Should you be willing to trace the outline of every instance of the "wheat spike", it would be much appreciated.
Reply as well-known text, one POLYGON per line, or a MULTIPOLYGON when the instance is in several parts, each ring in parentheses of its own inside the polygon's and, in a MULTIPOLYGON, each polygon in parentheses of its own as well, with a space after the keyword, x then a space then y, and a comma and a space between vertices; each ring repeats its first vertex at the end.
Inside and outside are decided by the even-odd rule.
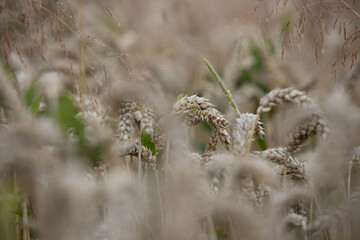
POLYGON ((257 196, 255 190, 255 184, 253 180, 251 175, 249 174, 244 177, 241 182, 241 194, 246 202, 250 205, 255 208, 258 207, 258 203, 257 196))
POLYGON ((189 96, 191 97, 186 96, 176 102, 173 106, 173 114, 177 116, 181 114, 188 114, 185 120, 188 126, 193 126, 198 124, 201 122, 207 122, 214 128, 214 132, 209 140, 207 147, 207 151, 215 151, 218 138, 223 143, 229 151, 231 144, 231 138, 228 132, 227 127, 229 123, 225 116, 221 112, 214 108, 213 104, 210 103, 208 99, 200 97, 196 95, 189 96))
POLYGON ((216 142, 216 136, 214 135, 218 135, 220 140, 225 146, 229 151, 231 144, 231 138, 227 130, 227 127, 229 123, 225 116, 220 113, 219 111, 214 108, 207 108, 209 109, 202 110, 198 110, 189 114, 186 118, 186 122, 189 126, 193 126, 198 124, 201 122, 208 122, 214 129, 214 133, 210 139, 208 144, 209 148, 207 149, 211 150, 215 150, 216 142))
POLYGON ((268 112, 272 109, 270 108, 286 103, 294 103, 302 106, 307 109, 311 110, 313 112, 321 112, 320 109, 313 99, 309 98, 304 92, 291 88, 287 88, 283 89, 277 89, 273 90, 270 92, 265 96, 260 99, 260 104, 257 110, 257 114, 259 114, 259 115, 264 112, 268 112))
POLYGON ((235 149, 242 155, 248 152, 249 141, 250 142, 254 134, 259 137, 263 137, 265 134, 261 125, 261 123, 257 115, 249 113, 244 113, 246 114, 241 114, 236 120, 234 127, 233 134, 234 140, 234 149, 235 149))
POLYGON ((118 136, 121 141, 127 141, 135 137, 133 136, 134 126, 134 116, 131 112, 127 112, 125 113, 120 115, 118 121, 119 119, 118 128, 118 136))
POLYGON ((290 139, 287 145, 287 150, 292 153, 300 149, 304 142, 311 136, 318 135, 324 138, 326 137, 329 130, 327 120, 324 114, 314 100, 307 96, 304 92, 291 88, 287 88, 283 89, 275 89, 270 92, 260 100, 260 104, 257 110, 257 114, 270 111, 272 107, 274 107, 286 103, 293 103, 301 106, 310 111, 312 115, 309 120, 305 121, 302 125, 298 126, 295 131, 291 134, 290 139))
POLYGON ((303 180, 305 177, 305 172, 304 165, 297 160, 296 158, 289 155, 286 148, 282 147, 277 147, 279 148, 273 148, 260 152, 253 152, 253 154, 260 156, 274 163, 278 164, 277 168, 282 176, 284 174, 290 175, 293 180, 303 180))
POLYGON ((291 135, 286 147, 288 152, 292 153, 300 149, 304 142, 312 136, 320 136, 323 138, 325 138, 327 134, 328 130, 327 123, 325 119, 318 116, 318 115, 314 115, 309 119, 311 120, 306 121, 302 124, 296 128, 296 129, 291 135))
MULTIPOLYGON (((153 168, 157 167, 156 166, 156 157, 152 155, 152 151, 147 148, 143 146, 141 146, 141 161, 148 164, 153 168)), ((139 148, 138 144, 135 144, 129 151, 127 155, 134 156, 138 156, 138 152, 139 148)))
POLYGON ((218 142, 219 136, 217 135, 219 135, 217 131, 215 129, 209 139, 206 147, 205 152, 206 153, 214 152, 216 150, 216 146, 218 142))
POLYGON ((349 219, 354 218, 358 211, 360 196, 360 189, 358 186, 352 194, 351 194, 350 198, 346 200, 337 206, 327 210, 324 214, 318 217, 312 224, 308 226, 307 231, 308 233, 312 234, 320 232, 325 229, 339 224, 344 219, 349 219))
POLYGON ((120 141, 127 141, 134 138, 135 125, 135 118, 134 113, 137 109, 136 103, 128 101, 121 104, 119 111, 119 115, 118 119, 119 123, 118 124, 117 135, 120 141))
POLYGON ((178 100, 173 106, 173 114, 176 116, 183 114, 195 109, 199 110, 203 110, 214 107, 212 106, 214 105, 210 103, 208 99, 201 97, 196 96, 198 95, 194 95, 190 96, 186 96, 178 100))
POLYGON ((155 122, 154 119, 154 111, 151 107, 142 105, 141 105, 137 107, 138 110, 134 112, 135 119, 139 127, 141 133, 143 131, 151 136, 153 135, 155 122))
POLYGON ((154 110, 150 107, 145 105, 141 105, 131 101, 127 101, 122 104, 119 110, 119 114, 118 135, 120 140, 127 141, 134 138, 134 133, 136 126, 140 133, 145 132, 151 136, 153 135, 155 122, 154 117, 154 110))

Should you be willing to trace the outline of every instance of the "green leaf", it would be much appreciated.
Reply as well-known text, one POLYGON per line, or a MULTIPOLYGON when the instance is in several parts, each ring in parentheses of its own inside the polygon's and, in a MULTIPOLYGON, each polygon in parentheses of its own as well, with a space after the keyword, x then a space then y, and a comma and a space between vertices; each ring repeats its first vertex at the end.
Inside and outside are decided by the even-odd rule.
POLYGON ((23 101, 26 108, 30 110, 31 115, 35 116, 35 115, 39 109, 42 98, 42 97, 40 94, 40 92, 37 85, 35 84, 31 84, 26 90, 23 97, 23 101))
POLYGON ((252 83, 252 73, 250 69, 245 68, 240 70, 240 73, 236 80, 235 84, 235 88, 237 89, 242 87, 243 86, 247 84, 252 83))
POLYGON ((84 128, 85 128, 84 124, 81 120, 76 117, 76 115, 79 111, 79 109, 76 105, 74 99, 67 95, 67 94, 63 94, 59 96, 58 101, 58 108, 56 114, 56 118, 60 125, 61 126, 67 130, 73 129, 74 133, 78 138, 78 143, 80 148, 83 148, 87 145, 86 140, 84 132, 84 128))
POLYGON ((58 112, 57 117, 59 122, 61 126, 69 128, 72 127, 77 127, 77 126, 80 122, 81 121, 74 116, 79 112, 78 108, 75 104, 73 100, 69 96, 65 95, 61 95, 58 100, 58 112))
POLYGON ((198 149, 201 153, 204 153, 206 148, 206 143, 202 142, 199 142, 201 141, 195 139, 193 142, 193 144, 197 150, 198 149))
POLYGON ((260 48, 252 41, 251 41, 249 45, 249 50, 254 59, 255 60, 253 65, 252 68, 255 72, 260 72, 263 68, 264 67, 264 63, 261 52, 260 48))
POLYGON ((207 122, 201 122, 201 126, 209 132, 212 132, 213 131, 213 127, 207 122))
POLYGON ((150 149, 152 153, 153 156, 156 155, 156 149, 155 145, 152 141, 150 137, 147 133, 143 132, 141 134, 141 144, 146 147, 150 149))
POLYGON ((265 139, 256 138, 255 141, 255 142, 257 146, 259 151, 263 151, 267 149, 267 145, 265 139))
POLYGON ((29 108, 31 107, 36 97, 37 90, 35 85, 31 85, 25 92, 24 97, 24 102, 26 107, 29 108))
POLYGON ((42 98, 41 94, 40 96, 37 97, 32 104, 30 110, 30 112, 34 117, 35 115, 39 109, 42 98))
POLYGON ((97 167, 99 166, 102 159, 106 152, 109 150, 111 143, 110 141, 103 141, 93 147, 90 147, 87 153, 88 156, 91 163, 92 167, 97 167))

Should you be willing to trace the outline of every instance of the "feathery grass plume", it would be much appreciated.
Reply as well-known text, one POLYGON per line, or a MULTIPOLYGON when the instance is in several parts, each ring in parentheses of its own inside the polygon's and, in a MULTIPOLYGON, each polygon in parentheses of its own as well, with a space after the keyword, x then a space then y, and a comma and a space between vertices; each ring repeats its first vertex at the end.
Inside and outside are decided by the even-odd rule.
POLYGON ((358 58, 354 64, 354 65, 352 69, 345 77, 344 84, 346 89, 351 92, 351 91, 355 86, 357 81, 359 80, 360 76, 360 58, 358 58))
POLYGON ((39 127, 32 122, 28 122, 12 123, 10 128, 5 128, 1 130, 0 139, 0 155, 1 159, 0 164, 0 178, 4 179, 4 184, 7 177, 12 176, 16 171, 17 178, 17 182, 25 192, 29 198, 36 198, 39 193, 40 189, 38 189, 42 183, 38 178, 43 176, 45 165, 50 163, 56 165, 56 163, 59 159, 55 156, 51 159, 47 159, 44 153, 46 152, 45 148, 49 135, 48 133, 40 132, 39 127), (17 146, 21 151, 13 150, 13 146, 17 146))
POLYGON ((191 152, 190 155, 190 157, 193 163, 199 168, 203 168, 205 161, 204 163, 204 158, 201 156, 202 155, 196 152, 191 152))
POLYGON ((264 216, 264 214, 268 208, 271 203, 270 193, 268 189, 268 186, 262 185, 264 184, 259 184, 257 187, 257 205, 259 210, 259 214, 262 216, 264 216))
MULTIPOLYGON (((253 14, 245 23, 237 17, 248 15, 255 2, 250 0, 209 1, 205 0, 145 1, 138 0, 126 1, 106 0, 86 1, 56 0, 34 1, 2 0, 0 4, 0 125, 0 197, 0 239, 28 240, 33 239, 75 240, 92 239, 127 239, 134 240, 173 239, 248 240, 317 238, 314 234, 323 233, 318 238, 350 240, 359 237, 360 200, 346 200, 359 191, 359 173, 357 167, 360 161, 355 147, 360 145, 359 122, 359 107, 341 98, 328 98, 329 91, 341 87, 349 89, 344 95, 358 99, 358 44, 360 39, 359 18, 360 1, 353 0, 307 1, 284 0, 268 1, 258 0, 259 17, 253 14), (295 111, 307 116, 278 152, 273 149, 251 153, 252 138, 263 133, 256 115, 246 114, 253 111, 262 96, 274 87, 282 86, 308 90, 323 100, 326 118, 303 96, 294 90, 287 92, 283 98, 274 95, 272 104, 293 103, 300 105, 295 111), (196 131, 198 140, 211 134, 204 154, 190 152, 200 146, 195 141, 189 141, 195 131, 187 131, 185 122, 192 126, 208 120, 214 132, 196 131), (344 53, 353 60, 353 67, 343 59, 344 68, 336 69, 345 86, 336 82, 328 85, 332 70, 325 67, 331 59, 330 55, 344 53), (310 135, 321 135, 327 119, 333 128, 327 139, 318 143, 296 159, 295 155, 310 135), (211 103, 207 99, 194 96, 179 99, 178 118, 169 115, 175 94, 188 91, 218 100, 211 103), (76 111, 57 111, 72 108, 60 101, 63 91, 72 99, 79 99, 76 111), (197 55, 201 51, 216 61, 218 74, 207 60, 208 73, 197 55), (44 111, 35 113, 28 106, 39 93, 44 111), (229 147, 230 137, 235 150, 222 154, 215 150, 220 140, 229 147), (249 46, 244 56, 237 51, 247 43, 235 40, 255 38, 256 46, 249 46), (324 53, 317 68, 309 64, 313 50, 324 53), (299 53, 292 34, 298 34, 305 43, 299 53), (283 50, 288 47, 286 64, 277 64, 283 50), (29 97, 28 84, 36 84, 36 96, 29 97), (333 35, 332 20, 345 37, 333 35), (314 29, 306 30, 305 21, 314 22, 314 29), (309 195, 293 193, 299 186, 309 195), (282 231, 284 226, 297 228, 290 233, 282 231), (95 157, 97 165, 82 164, 95 157), (237 45, 232 59, 228 61, 233 45, 237 45), (304 237, 305 216, 310 221, 304 237), (235 152, 241 143, 244 155, 235 152), (144 172, 140 182, 136 181, 137 174, 144 172), (69 130, 73 132, 73 138, 67 138, 69 130), (276 41, 280 33, 284 42, 276 41), (326 111, 326 105, 332 106, 332 111, 326 111), (315 36, 316 40, 313 49, 311 43, 315 36), (279 12, 285 16, 272 17, 279 12), (64 124, 70 118, 75 121, 64 124), (320 49, 321 41, 326 48, 320 49), (105 140, 107 145, 98 144, 105 140)), ((265 119, 269 130, 266 144, 274 147, 283 136, 276 136, 277 125, 284 130, 280 115, 265 119)), ((294 125, 294 114, 287 114, 286 119, 294 125)))
POLYGON ((360 168, 360 147, 357 147, 353 149, 351 154, 350 161, 350 167, 360 168))
POLYGON ((212 209, 211 214, 215 227, 217 231, 218 235, 226 237, 228 239, 249 239, 260 240, 269 239, 269 235, 274 235, 267 231, 267 227, 261 219, 256 213, 254 209, 246 205, 238 204, 238 202, 232 199, 225 201, 219 198, 212 209))
POLYGON ((88 125, 89 124, 94 124, 101 125, 103 122, 103 120, 96 112, 92 111, 81 111, 75 116, 81 119, 84 123, 88 125))
POLYGON ((233 131, 233 138, 234 148, 239 154, 243 155, 249 152, 249 145, 253 134, 255 134, 257 137, 262 138, 265 134, 261 125, 261 123, 257 115, 249 113, 244 113, 246 114, 242 114, 237 118, 236 118, 233 131))
POLYGON ((252 152, 252 153, 270 161, 276 164, 278 164, 277 168, 282 176, 284 174, 290 175, 290 178, 294 180, 304 180, 305 178, 305 171, 304 164, 300 162, 294 157, 289 155, 286 148, 282 147, 277 147, 279 148, 273 148, 269 149, 259 152, 256 151, 252 152))
POLYGON ((166 192, 165 214, 166 222, 165 226, 162 230, 160 237, 163 239, 204 239, 201 220, 205 214, 210 211, 212 198, 211 195, 207 189, 207 183, 203 172, 184 161, 180 161, 176 164, 172 164, 173 174, 170 175, 165 183, 165 188, 163 188, 166 192))
POLYGON ((301 215, 294 213, 290 213, 282 220, 282 224, 285 230, 285 231, 289 232, 295 228, 299 228, 303 231, 306 231, 307 225, 307 218, 302 215, 301 215))
POLYGON ((225 179, 226 175, 226 173, 225 169, 221 169, 214 172, 210 175, 211 179, 210 180, 210 191, 216 194, 220 194, 220 191, 223 190, 224 186, 225 179))
POLYGON ((92 216, 98 215, 98 202, 103 200, 102 192, 93 179, 86 176, 84 171, 82 171, 76 166, 69 164, 71 166, 65 166, 57 170, 57 174, 50 176, 46 176, 46 181, 41 186, 41 192, 38 201, 35 202, 37 215, 38 233, 40 238, 50 238, 58 240, 69 239, 77 239, 92 238, 93 231, 98 229, 98 224, 92 220, 92 216), (47 228, 42 228, 45 224, 47 228))
MULTIPOLYGON (((255 209, 260 213, 264 210, 264 204, 266 193, 264 192, 265 188, 270 187, 278 190, 278 178, 272 170, 270 164, 265 161, 253 156, 252 157, 248 156, 240 161, 232 160, 226 172, 225 179, 224 183, 226 187, 226 193, 224 190, 223 194, 227 195, 228 194, 232 195, 237 198, 240 196, 243 201, 255 209)), ((230 155, 222 157, 227 161, 232 157, 230 155)))
POLYGON ((353 148, 359 145, 359 128, 360 114, 359 107, 355 105, 350 101, 349 96, 343 88, 336 88, 332 93, 328 95, 323 108, 328 118, 329 123, 332 127, 331 132, 325 141, 321 141, 317 146, 313 156, 309 160, 307 166, 307 172, 310 176, 315 186, 321 186, 328 190, 337 192, 342 188, 336 183, 348 173, 349 167, 349 163, 348 161, 349 155, 353 148))
POLYGON ((102 189, 99 194, 105 200, 106 208, 103 218, 99 217, 96 222, 97 222, 96 233, 100 234, 100 239, 108 238, 108 239, 112 238, 141 239, 146 234, 148 227, 146 221, 146 217, 148 214, 147 203, 148 205, 148 195, 144 186, 138 184, 138 182, 131 178, 128 173, 123 169, 117 169, 112 171, 104 184, 99 184, 99 188, 102 189))
POLYGON ((281 218, 278 220, 285 218, 287 214, 297 214, 306 217, 307 215, 305 204, 304 204, 310 197, 309 191, 304 187, 299 188, 295 186, 291 189, 290 189, 279 196, 275 196, 276 192, 272 191, 270 191, 271 197, 273 200, 273 206, 270 214, 275 214, 273 215, 281 218))
POLYGON ((173 113, 176 117, 181 114, 187 114, 186 118, 186 122, 189 126, 193 126, 198 124, 201 122, 208 122, 214 129, 213 135, 211 137, 208 144, 207 151, 214 151, 217 141, 217 136, 229 151, 231 144, 231 138, 228 132, 227 128, 229 123, 225 116, 221 112, 214 108, 208 99, 203 98, 196 95, 189 96, 191 97, 186 96, 177 101, 173 106, 173 113))
POLYGON ((200 161, 200 166, 205 170, 209 184, 210 191, 214 193, 219 194, 223 192, 228 183, 229 177, 229 173, 230 167, 234 164, 234 160, 227 154, 205 154, 201 155, 196 155, 193 157, 197 157, 197 161, 200 161))
POLYGON ((0 68, 0 107, 3 109, 7 122, 18 121, 22 121, 26 120, 26 114, 23 108, 22 107, 16 92, 12 86, 11 87, 10 81, 8 81, 2 68, 0 68))
POLYGON ((242 161, 238 162, 234 162, 235 166, 232 166, 231 172, 230 174, 233 178, 232 186, 236 188, 237 181, 242 178, 248 176, 246 175, 251 175, 251 177, 254 181, 256 185, 258 184, 262 184, 265 186, 269 186, 274 188, 278 188, 278 178, 271 169, 271 165, 267 162, 261 159, 256 156, 249 156, 242 161))
POLYGON ((191 152, 190 154, 190 158, 195 165, 199 168, 203 169, 206 168, 212 164, 212 160, 213 162, 215 158, 216 159, 219 154, 214 155, 214 153, 212 152, 205 152, 202 154, 200 154, 196 152, 191 152))
MULTIPOLYGON (((349 221, 353 223, 355 221, 359 221, 360 203, 360 190, 358 186, 351 195, 349 199, 344 200, 343 202, 338 205, 327 210, 312 223, 307 227, 307 232, 310 234, 315 236, 320 233, 320 232, 329 228, 340 231, 345 225, 343 224, 349 224, 349 221)), ((351 227, 352 230, 350 234, 349 239, 357 238, 357 233, 358 235, 360 229, 356 228, 356 224, 352 224, 351 227)), ((343 229, 342 231, 347 231, 343 229)))
POLYGON ((241 178, 243 179, 240 181, 239 182, 241 187, 240 188, 241 195, 246 203, 251 206, 255 208, 258 208, 258 204, 256 191, 255 188, 255 184, 253 180, 251 175, 247 175, 241 178))

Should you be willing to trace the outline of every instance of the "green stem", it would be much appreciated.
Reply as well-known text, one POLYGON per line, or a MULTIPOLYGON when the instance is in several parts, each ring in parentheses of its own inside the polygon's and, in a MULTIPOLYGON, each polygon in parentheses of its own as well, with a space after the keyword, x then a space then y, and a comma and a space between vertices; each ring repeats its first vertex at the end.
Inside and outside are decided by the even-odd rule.
POLYGON ((237 113, 240 114, 240 113, 236 104, 233 99, 229 90, 228 90, 218 74, 217 73, 214 68, 209 61, 205 58, 204 57, 204 61, 208 68, 218 84, 221 88, 222 90, 225 94, 229 102, 237 113))

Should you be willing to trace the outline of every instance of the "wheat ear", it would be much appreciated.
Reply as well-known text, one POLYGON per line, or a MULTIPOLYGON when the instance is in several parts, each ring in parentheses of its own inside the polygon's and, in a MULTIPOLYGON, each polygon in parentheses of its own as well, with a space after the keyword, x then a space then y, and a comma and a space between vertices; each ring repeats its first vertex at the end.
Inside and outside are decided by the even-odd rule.
POLYGON ((277 89, 273 90, 261 99, 257 112, 259 115, 264 112, 268 112, 274 107, 282 104, 289 103, 293 103, 299 105, 303 107, 311 112, 311 117, 301 125, 295 129, 295 131, 290 135, 290 139, 287 145, 287 149, 290 154, 298 150, 309 137, 316 135, 318 135, 325 138, 329 130, 327 120, 324 114, 314 100, 307 96, 304 92, 291 88, 287 88, 283 89, 277 89))
POLYGON ((277 147, 279 148, 274 148, 268 149, 264 151, 258 152, 251 152, 254 154, 262 157, 278 165, 277 167, 281 175, 290 175, 292 180, 304 180, 305 178, 305 172, 304 165, 298 161, 295 157, 290 156, 286 148, 282 147, 277 147))
POLYGON ((189 96, 191 97, 186 96, 176 102, 173 106, 173 114, 178 115, 185 114, 186 116, 185 120, 188 126, 193 126, 198 124, 201 122, 208 122, 214 129, 212 135, 209 140, 207 147, 207 152, 215 151, 218 138, 223 143, 228 150, 230 149, 231 145, 231 138, 227 130, 229 123, 225 116, 219 111, 212 106, 214 105, 210 103, 208 99, 200 97, 196 95, 189 96))
POLYGON ((236 118, 234 127, 233 132, 233 138, 234 148, 239 154, 243 155, 249 152, 248 147, 251 140, 253 134, 254 134, 261 138, 265 135, 264 131, 261 125, 262 124, 256 114, 246 113, 247 114, 242 114, 237 118, 236 118))

